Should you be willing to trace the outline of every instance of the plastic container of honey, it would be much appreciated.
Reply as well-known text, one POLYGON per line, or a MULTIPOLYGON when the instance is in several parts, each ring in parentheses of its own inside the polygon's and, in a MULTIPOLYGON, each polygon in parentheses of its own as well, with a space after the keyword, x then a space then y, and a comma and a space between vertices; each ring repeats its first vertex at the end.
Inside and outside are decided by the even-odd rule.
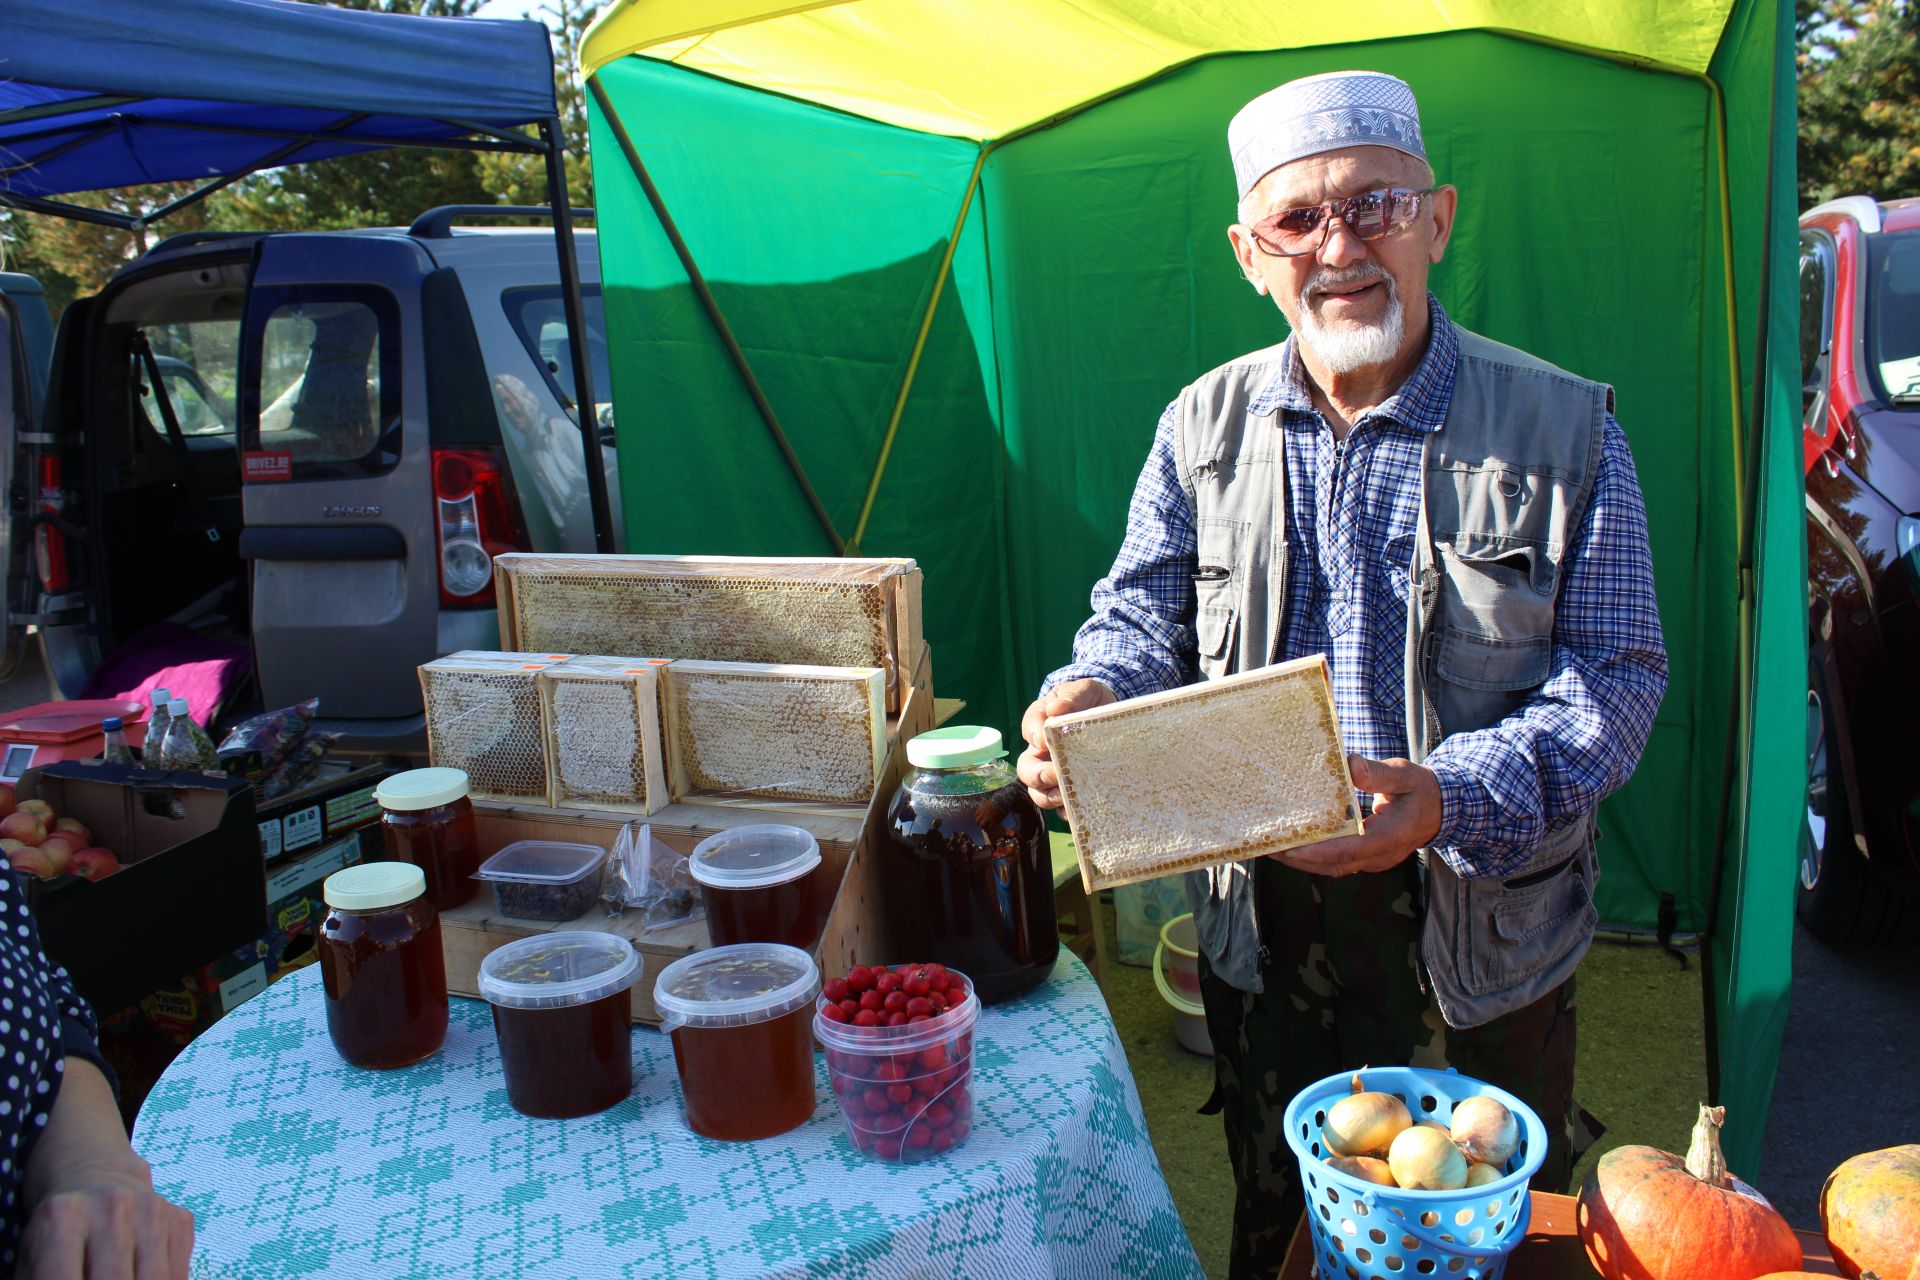
POLYGON ((551 932, 510 942, 485 956, 478 977, 479 990, 492 1006, 509 1103, 523 1114, 543 1118, 570 1118, 601 1112, 625 1099, 632 1090, 631 989, 642 973, 641 957, 625 939, 605 932, 551 932))
POLYGON ((377 862, 347 868, 326 878, 322 894, 328 909, 317 940, 328 1029, 336 1049, 350 1065, 380 1069, 406 1066, 433 1054, 442 1044, 448 1027, 449 1003, 438 914, 427 897, 423 870, 409 863, 377 862))
MULTIPOLYGON (((950 967, 943 973, 960 983, 966 997, 935 1018, 898 1026, 858 1026, 831 1019, 816 1011, 812 1030, 826 1049, 830 1085, 840 1106, 849 1140, 862 1153, 888 1162, 915 1163, 941 1155, 963 1142, 971 1131, 972 1111, 971 1073, 973 1036, 981 1005, 970 981, 950 967)), ((893 971, 902 978, 916 971, 916 966, 898 966, 893 971)), ((822 995, 815 1010, 829 1003, 822 995)))
POLYGON ((695 847, 688 864, 693 878, 701 885, 710 939, 715 947, 754 942, 775 943, 811 951, 824 926, 824 912, 818 887, 822 860, 817 840, 806 830, 789 825, 763 824, 736 828, 712 835, 695 847))
POLYGON ((815 964, 805 951, 779 944, 753 943, 719 947, 684 957, 662 970, 655 987, 655 1004, 670 1035, 683 1094, 687 1124, 695 1133, 720 1140, 752 1140, 782 1134, 805 1122, 815 1110, 812 1019, 820 982, 815 964))
POLYGON ((424 768, 397 773, 380 783, 374 794, 382 809, 382 831, 388 858, 420 867, 425 874, 428 896, 437 910, 443 911, 470 901, 478 890, 472 879, 479 866, 479 852, 467 773, 454 768, 424 768))

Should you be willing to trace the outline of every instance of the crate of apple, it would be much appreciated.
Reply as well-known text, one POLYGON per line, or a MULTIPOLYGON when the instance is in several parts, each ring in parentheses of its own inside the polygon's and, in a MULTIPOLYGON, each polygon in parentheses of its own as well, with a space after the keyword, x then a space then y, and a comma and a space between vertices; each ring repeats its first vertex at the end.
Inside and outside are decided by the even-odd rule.
POLYGON ((111 851, 95 846, 90 828, 75 818, 59 816, 46 801, 37 799, 17 802, 12 786, 0 783, 0 847, 12 868, 45 879, 63 875, 76 875, 92 881, 119 870, 121 864, 111 851))
POLYGON ((843 976, 825 981, 816 1007, 815 1032, 826 1049, 830 1081, 854 1147, 881 1160, 910 1164, 942 1154, 961 1143, 972 1129, 971 1062, 973 1031, 980 1007, 965 976, 937 963, 854 967, 843 976))

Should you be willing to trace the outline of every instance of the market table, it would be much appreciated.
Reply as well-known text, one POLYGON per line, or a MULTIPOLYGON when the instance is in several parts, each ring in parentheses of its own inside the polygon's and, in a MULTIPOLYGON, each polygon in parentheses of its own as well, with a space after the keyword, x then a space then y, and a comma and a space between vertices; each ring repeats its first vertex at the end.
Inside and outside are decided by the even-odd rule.
POLYGON ((1102 997, 1083 964, 1064 950, 1051 980, 1026 998, 983 1011, 975 1036, 973 1135, 947 1156, 915 1167, 876 1163, 852 1149, 826 1083, 824 1058, 815 1055, 819 1105, 810 1122, 788 1135, 750 1144, 701 1139, 684 1127, 670 1040, 653 1029, 634 1029, 635 1091, 619 1107, 570 1122, 526 1119, 508 1106, 489 1006, 456 996, 445 1046, 422 1064, 386 1073, 347 1066, 327 1038, 317 966, 285 977, 217 1023, 170 1065, 138 1115, 133 1145, 154 1165, 156 1188, 197 1215, 193 1276, 262 1280, 293 1275, 376 1277, 802 1277, 1198 1277, 1202 1274, 1152 1150, 1132 1078, 1102 997))
MULTIPOLYGON (((1531 1191, 1531 1215, 1528 1233, 1510 1257, 1504 1274, 1505 1280, 1594 1280, 1596 1275, 1577 1236, 1576 1200, 1571 1196, 1531 1191)), ((1315 1270, 1310 1230, 1303 1214, 1276 1280, 1313 1280, 1315 1270)), ((1804 1269, 1812 1274, 1842 1274, 1833 1263, 1823 1238, 1816 1233, 1797 1231, 1805 1258, 1804 1269)))

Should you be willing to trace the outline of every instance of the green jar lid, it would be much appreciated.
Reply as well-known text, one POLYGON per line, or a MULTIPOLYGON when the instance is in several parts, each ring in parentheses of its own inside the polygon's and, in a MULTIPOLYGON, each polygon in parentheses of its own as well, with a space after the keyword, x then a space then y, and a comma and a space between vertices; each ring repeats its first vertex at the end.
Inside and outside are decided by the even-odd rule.
POLYGON ((991 727, 952 725, 933 730, 914 737, 908 742, 906 750, 909 762, 917 768, 946 769, 974 766, 1003 758, 1007 755, 1000 731, 991 727))

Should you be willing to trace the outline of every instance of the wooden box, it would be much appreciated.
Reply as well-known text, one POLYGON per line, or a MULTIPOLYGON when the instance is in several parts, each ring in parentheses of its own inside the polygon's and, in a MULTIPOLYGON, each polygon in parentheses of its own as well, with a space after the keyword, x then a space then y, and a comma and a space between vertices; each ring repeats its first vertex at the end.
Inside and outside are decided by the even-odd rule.
POLYGON ((548 770, 548 800, 554 806, 650 815, 668 802, 660 722, 660 688, 667 661, 584 655, 550 666, 536 675, 548 770))
POLYGON ((549 800, 547 747, 542 722, 536 675, 570 655, 462 650, 419 666, 429 756, 435 766, 461 769, 469 775, 471 797, 509 801, 549 800))
POLYGON ((643 653, 678 659, 880 668, 886 674, 888 712, 898 712, 910 687, 911 663, 922 648, 921 572, 911 559, 829 559, 510 553, 495 558, 495 579, 503 648, 577 653, 643 653))
POLYGON ((666 670, 662 685, 664 739, 673 799, 694 802, 794 805, 834 804, 864 807, 873 798, 885 761, 887 738, 883 677, 878 668, 844 668, 775 664, 675 661, 666 670))
MULTIPOLYGON (((860 957, 870 956, 878 898, 872 851, 885 824, 888 804, 905 768, 904 742, 937 723, 930 673, 930 658, 923 647, 905 703, 889 726, 888 749, 878 788, 870 804, 834 812, 794 808, 754 810, 716 805, 672 804, 646 818, 576 809, 553 809, 537 805, 475 802, 476 830, 482 859, 516 839, 551 839, 592 843, 608 849, 629 820, 651 823, 653 834, 680 852, 689 854, 702 839, 721 830, 770 821, 798 826, 813 832, 821 844, 822 872, 817 883, 830 895, 823 932, 814 953, 824 976, 846 970, 860 957)), ((636 911, 610 918, 599 903, 576 920, 551 924, 498 915, 491 892, 484 885, 474 900, 440 915, 449 990, 477 998, 479 965, 489 951, 516 939, 553 931, 598 930, 626 936, 643 956, 644 971, 633 989, 633 1021, 655 1025, 660 1020, 652 1001, 653 984, 667 963, 710 945, 704 920, 647 934, 636 911)))

